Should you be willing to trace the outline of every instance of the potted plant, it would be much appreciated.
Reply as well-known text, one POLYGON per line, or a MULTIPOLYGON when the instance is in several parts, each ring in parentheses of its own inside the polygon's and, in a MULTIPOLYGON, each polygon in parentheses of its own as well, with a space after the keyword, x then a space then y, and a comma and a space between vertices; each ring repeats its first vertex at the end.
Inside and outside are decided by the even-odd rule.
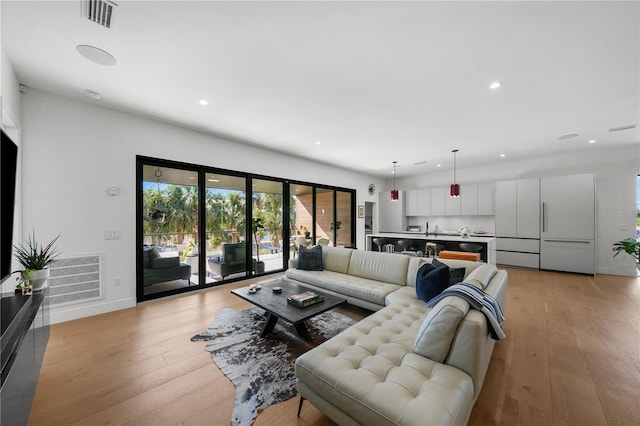
POLYGON ((640 241, 633 238, 629 238, 622 240, 615 243, 613 245, 612 251, 614 251, 614 257, 616 257, 620 252, 624 252, 636 259, 636 264, 638 269, 640 269, 640 241))
POLYGON ((264 262, 260 261, 259 255, 260 251, 260 240, 264 235, 264 226, 262 222, 262 218, 252 218, 252 232, 256 246, 256 261, 254 267, 256 274, 264 273, 265 269, 265 265, 264 262))
POLYGON ((59 252, 55 245, 60 235, 56 236, 52 241, 45 245, 39 244, 35 238, 35 232, 28 237, 26 242, 14 245, 15 256, 18 261, 24 268, 21 272, 21 281, 17 288, 22 289, 26 284, 24 283, 30 282, 33 291, 39 291, 46 287, 49 276, 49 270, 47 266, 54 261, 59 254, 59 252))
POLYGON ((310 238, 310 232, 307 227, 303 226, 300 226, 300 228, 304 233, 305 238, 308 239, 310 238))

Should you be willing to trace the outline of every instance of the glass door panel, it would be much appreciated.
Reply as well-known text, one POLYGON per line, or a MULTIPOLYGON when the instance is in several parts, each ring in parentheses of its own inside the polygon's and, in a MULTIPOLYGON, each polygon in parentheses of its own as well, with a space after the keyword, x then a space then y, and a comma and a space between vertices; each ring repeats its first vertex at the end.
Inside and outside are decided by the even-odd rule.
POLYGON ((290 249, 290 257, 297 257, 298 247, 300 244, 307 245, 310 243, 311 233, 313 229, 313 187, 311 186, 296 184, 290 184, 290 215, 289 219, 290 229, 290 239, 289 243, 290 249))
POLYGON ((252 179, 253 200, 252 213, 253 220, 251 230, 252 246, 253 270, 257 274, 284 269, 284 260, 282 247, 283 229, 283 186, 282 182, 260 179, 252 179))
POLYGON ((199 236, 198 232, 199 210, 198 202, 199 198, 197 171, 159 166, 144 165, 142 186, 143 196, 142 224, 143 230, 142 246, 144 295, 175 290, 193 285, 198 285, 198 270, 199 236))
POLYGON ((354 243, 352 240, 352 196, 351 192, 340 191, 336 191, 336 224, 334 228, 336 239, 336 246, 353 247, 354 243))
POLYGON ((315 231, 316 243, 321 244, 335 245, 334 231, 334 191, 329 189, 317 188, 316 191, 316 214, 315 231))
POLYGON ((206 195, 206 206, 207 275, 207 282, 217 282, 233 278, 247 276, 246 256, 246 178, 214 173, 206 173, 205 177, 206 195))

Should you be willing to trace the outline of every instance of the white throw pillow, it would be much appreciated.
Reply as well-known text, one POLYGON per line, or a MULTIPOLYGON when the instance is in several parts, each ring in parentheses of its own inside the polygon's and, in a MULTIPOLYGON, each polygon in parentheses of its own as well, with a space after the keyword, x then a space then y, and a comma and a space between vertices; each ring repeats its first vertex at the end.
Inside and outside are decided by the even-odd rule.
POLYGON ((469 304, 462 298, 455 296, 449 296, 444 298, 434 306, 425 319, 416 337, 414 345, 414 352, 437 362, 443 362, 448 354, 457 329, 460 322, 465 316, 469 309, 469 304))

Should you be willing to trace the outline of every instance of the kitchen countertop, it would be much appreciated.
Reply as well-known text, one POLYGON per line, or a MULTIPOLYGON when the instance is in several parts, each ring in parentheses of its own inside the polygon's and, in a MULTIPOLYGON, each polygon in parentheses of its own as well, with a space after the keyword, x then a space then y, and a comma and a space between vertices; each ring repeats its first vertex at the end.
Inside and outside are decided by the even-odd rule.
POLYGON ((440 234, 436 235, 431 233, 427 237, 424 232, 383 232, 381 233, 369 234, 365 237, 377 238, 375 237, 386 238, 402 239, 404 238, 416 240, 450 241, 463 242, 470 241, 484 243, 488 243, 494 241, 496 237, 483 234, 478 235, 476 234, 471 234, 469 238, 463 238, 458 235, 444 235, 440 234))

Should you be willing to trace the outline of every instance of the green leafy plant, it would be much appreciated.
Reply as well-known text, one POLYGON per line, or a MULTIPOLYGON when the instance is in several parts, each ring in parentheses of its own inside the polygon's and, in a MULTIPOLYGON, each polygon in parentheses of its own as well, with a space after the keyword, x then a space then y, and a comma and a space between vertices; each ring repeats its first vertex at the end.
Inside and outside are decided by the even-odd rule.
POLYGON ((28 236, 26 242, 20 243, 14 245, 15 256, 19 263, 23 266, 25 270, 41 270, 46 268, 49 264, 55 260, 60 253, 55 246, 55 244, 61 235, 56 236, 52 241, 45 245, 39 244, 36 240, 34 230, 33 234, 28 236))
POLYGON ((637 262, 640 262, 640 242, 633 238, 628 238, 614 243, 612 250, 615 252, 613 256, 617 256, 620 252, 624 252, 630 255, 635 258, 637 262))

